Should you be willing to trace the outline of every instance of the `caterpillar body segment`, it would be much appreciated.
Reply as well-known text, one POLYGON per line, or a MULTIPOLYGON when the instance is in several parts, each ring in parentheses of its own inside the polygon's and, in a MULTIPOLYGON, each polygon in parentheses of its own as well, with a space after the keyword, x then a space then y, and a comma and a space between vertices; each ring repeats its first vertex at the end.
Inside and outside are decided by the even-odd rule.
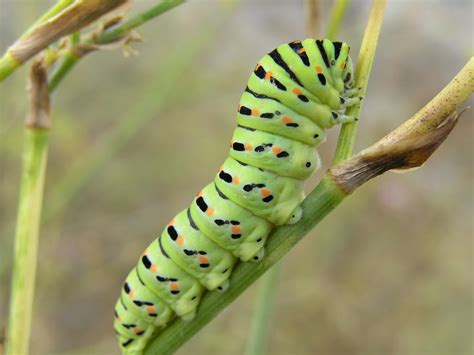
POLYGON ((204 236, 186 209, 179 213, 169 224, 163 233, 160 238, 163 248, 167 254, 176 264, 201 283, 206 289, 211 290, 219 288, 222 290, 226 288, 228 278, 237 259, 231 253, 225 249, 220 247, 210 239, 204 236))
POLYGON ((204 235, 209 236, 215 243, 229 251, 237 258, 243 261, 255 260, 254 257, 258 257, 258 253, 263 250, 262 246, 264 245, 273 225, 266 220, 256 216, 247 209, 240 206, 223 194, 213 182, 204 188, 196 197, 190 207, 190 212, 193 219, 204 235))
POLYGON ((215 179, 216 186, 227 196, 239 205, 249 210, 255 215, 265 219, 276 225, 280 225, 285 224, 290 214, 299 204, 302 200, 303 186, 303 180, 278 175, 270 171, 255 167, 238 161, 230 157, 225 160, 225 161, 220 171, 215 179))
POLYGON ((140 354, 149 340, 176 316, 190 321, 195 316, 201 298, 205 290, 225 291, 229 286, 229 277, 237 261, 259 261, 264 255, 264 246, 268 236, 275 225, 296 223, 303 214, 300 204, 304 197, 303 183, 320 165, 319 156, 314 148, 326 140, 325 130, 337 124, 353 121, 357 118, 345 114, 346 108, 358 104, 362 98, 358 96, 360 90, 353 87, 353 66, 349 54, 349 47, 346 43, 327 40, 306 39, 282 45, 265 55, 257 64, 248 81, 237 110, 237 126, 231 139, 229 155, 217 173, 215 179, 201 190, 188 207, 180 212, 172 219, 158 238, 151 242, 124 283, 120 297, 116 304, 114 326, 123 354, 140 354))

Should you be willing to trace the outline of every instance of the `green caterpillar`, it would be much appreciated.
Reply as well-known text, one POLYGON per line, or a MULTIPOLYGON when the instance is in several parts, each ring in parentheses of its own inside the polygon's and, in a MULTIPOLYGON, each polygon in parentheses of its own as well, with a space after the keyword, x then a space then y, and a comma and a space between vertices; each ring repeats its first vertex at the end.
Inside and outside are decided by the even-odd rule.
POLYGON ((264 255, 265 242, 273 226, 297 222, 302 215, 300 204, 304 197, 303 183, 320 165, 319 158, 314 148, 325 140, 325 129, 340 123, 355 121, 355 117, 345 115, 346 108, 359 103, 362 97, 357 96, 359 89, 353 89, 353 68, 347 43, 308 39, 282 45, 263 57, 250 77, 239 104, 237 116, 238 125, 232 138, 229 156, 220 169, 214 181, 202 189, 190 206, 171 220, 161 235, 148 246, 136 266, 127 277, 115 309, 115 330, 124 353, 140 353, 150 338, 176 315, 190 321, 194 316, 205 289, 225 291, 229 286, 229 277, 237 261, 259 261, 264 255))

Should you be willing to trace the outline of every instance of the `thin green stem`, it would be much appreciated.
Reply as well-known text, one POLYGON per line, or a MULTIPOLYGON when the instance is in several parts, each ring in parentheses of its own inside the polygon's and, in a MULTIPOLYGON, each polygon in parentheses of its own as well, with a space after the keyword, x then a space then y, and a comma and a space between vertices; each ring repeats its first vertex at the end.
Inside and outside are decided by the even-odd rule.
MULTIPOLYGON (((131 30, 140 26, 154 18, 164 13, 185 2, 185 0, 163 0, 156 5, 133 16, 129 19, 111 28, 106 30, 99 35, 88 40, 86 44, 98 44, 102 45, 114 42, 122 38, 131 30)), ((57 86, 72 69, 77 63, 81 57, 77 56, 74 52, 74 49, 71 49, 67 60, 63 60, 52 73, 49 80, 50 91, 54 91, 57 86)))
POLYGON ((74 32, 70 37, 70 42, 71 46, 68 48, 63 56, 62 60, 52 73, 48 82, 48 87, 50 93, 54 91, 57 86, 70 71, 76 63, 80 58, 74 51, 74 46, 78 44, 80 40, 80 32, 74 32))
POLYGON ((347 7, 350 1, 348 0, 336 0, 333 5, 330 16, 328 26, 326 32, 326 38, 332 40, 336 39, 340 29, 341 25, 346 13, 347 7))
POLYGON ((95 43, 104 44, 112 42, 119 39, 125 35, 131 30, 137 27, 142 25, 155 17, 160 15, 177 6, 185 2, 185 0, 161 0, 157 5, 153 6, 148 9, 133 16, 129 19, 111 28, 106 30, 102 33, 95 39, 95 43))
MULTIPOLYGON (((360 95, 365 95, 372 66, 374 60, 385 9, 386 4, 386 0, 373 0, 368 22, 366 27, 359 54, 357 65, 355 72, 355 87, 361 87, 360 95)), ((334 160, 334 164, 347 159, 352 155, 357 129, 357 122, 347 123, 342 125, 339 137, 334 160)), ((362 102, 360 105, 350 107, 345 114, 352 116, 359 117, 362 106, 362 102)))
POLYGON ((270 269, 262 278, 260 282, 258 293, 255 304, 255 310, 249 333, 249 340, 246 351, 246 355, 261 355, 265 353, 266 343, 271 326, 271 322, 274 314, 277 289, 279 283, 282 266, 282 262, 279 262, 270 269))
MULTIPOLYGON (((45 21, 50 18, 54 16, 73 2, 75 0, 60 0, 52 7, 38 19, 21 35, 20 39, 23 39, 30 35, 37 26, 45 21)), ((22 63, 13 57, 11 53, 7 50, 0 60, 0 81, 2 81, 15 71, 22 63)))
POLYGON ((6 355, 27 355, 28 351, 31 325, 31 319, 37 260, 37 250, 44 183, 46 167, 48 144, 48 129, 26 128, 25 131, 23 164, 15 240, 15 249, 10 311, 6 355))

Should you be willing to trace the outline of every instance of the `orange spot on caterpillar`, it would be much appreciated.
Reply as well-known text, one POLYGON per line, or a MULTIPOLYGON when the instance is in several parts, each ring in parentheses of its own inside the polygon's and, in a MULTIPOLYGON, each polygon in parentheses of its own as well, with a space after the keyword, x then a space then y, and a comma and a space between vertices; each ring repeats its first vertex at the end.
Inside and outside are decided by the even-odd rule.
POLYGON ((173 289, 177 289, 179 288, 179 284, 175 282, 171 282, 173 283, 170 283, 170 288, 173 289))
POLYGON ((251 150, 253 148, 251 144, 250 143, 246 143, 245 145, 244 143, 245 150, 251 150))
POLYGON ((133 327, 133 331, 136 335, 137 334, 141 332, 141 329, 137 327, 135 327, 134 329, 133 327))
POLYGON ((241 230, 239 226, 237 226, 233 225, 231 228, 232 233, 236 234, 240 233, 241 230))
POLYGON ((270 80, 272 76, 272 71, 267 71, 269 72, 266 72, 265 76, 265 80, 270 80))
POLYGON ((260 194, 264 197, 265 197, 271 194, 271 191, 269 189, 263 188, 260 190, 260 194))
POLYGON ((199 262, 202 263, 208 263, 209 261, 209 259, 205 256, 202 255, 198 257, 199 262))
POLYGON ((135 296, 135 292, 131 290, 128 294, 129 296, 129 297, 133 298, 135 296))
POLYGON ((232 183, 236 185, 238 185, 240 182, 239 178, 236 176, 234 176, 232 180, 232 183))
POLYGON ((286 116, 285 115, 282 119, 283 123, 288 124, 288 123, 292 123, 293 121, 290 117, 286 116))
POLYGON ((254 108, 251 110, 251 114, 254 116, 256 116, 260 115, 260 110, 256 109, 258 108, 254 108))
POLYGON ((151 268, 150 266, 150 271, 154 273, 156 273, 158 268, 156 264, 152 264, 151 268))
POLYGON ((143 253, 142 256, 146 256, 148 252, 148 248, 146 248, 143 253))
POLYGON ((340 65, 340 69, 343 70, 345 67, 345 63, 341 63, 340 65))
POLYGON ((146 308, 148 313, 156 313, 156 310, 154 306, 147 306, 146 308))
POLYGON ((282 152, 282 148, 278 146, 276 146, 272 148, 272 152, 275 154, 277 154, 281 152, 282 152))
POLYGON ((175 221, 173 217, 172 221, 171 219, 167 225, 168 226, 169 226, 173 225, 175 221))
POLYGON ((298 48, 298 53, 301 53, 299 54, 304 53, 306 52, 306 51, 304 47, 303 47, 299 49, 298 48))
POLYGON ((294 88, 292 91, 294 94, 299 95, 302 93, 301 89, 297 88, 294 88))
POLYGON ((316 65, 315 70, 317 73, 322 73, 322 71, 323 71, 321 66, 317 66, 316 65))
POLYGON ((182 235, 178 235, 177 240, 176 238, 176 243, 180 246, 182 246, 184 243, 184 237, 182 235))
POLYGON ((199 197, 203 196, 203 192, 201 191, 200 191, 197 196, 199 197))
POLYGON ((214 213, 214 209, 209 207, 206 212, 208 216, 212 216, 214 213))
POLYGON ((255 70, 257 70, 262 66, 260 65, 262 64, 258 63, 255 68, 255 70))

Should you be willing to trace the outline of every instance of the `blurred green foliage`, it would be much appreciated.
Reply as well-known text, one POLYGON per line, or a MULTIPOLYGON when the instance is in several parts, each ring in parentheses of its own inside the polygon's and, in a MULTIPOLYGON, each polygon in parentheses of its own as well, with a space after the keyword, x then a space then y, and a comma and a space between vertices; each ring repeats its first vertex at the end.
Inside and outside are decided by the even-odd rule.
MULTIPOLYGON (((239 3, 205 0, 187 3, 139 29, 146 42, 134 45, 141 55, 124 58, 119 51, 102 51, 84 59, 63 82, 53 98, 53 123, 45 197, 45 212, 53 210, 54 200, 71 192, 60 185, 68 175, 81 179, 88 172, 77 168, 104 153, 103 143, 118 125, 143 119, 148 122, 119 149, 106 156, 61 209, 51 214, 41 232, 32 344, 33 354, 118 354, 112 329, 112 309, 123 279, 151 238, 156 237, 170 217, 186 205, 200 188, 210 181, 225 157, 234 122, 234 112, 250 71, 263 54, 280 44, 304 36, 303 1, 261 1, 239 3), (177 77, 169 83, 170 72, 177 77)), ((468 111, 450 137, 422 169, 404 174, 388 174, 361 188, 295 248, 285 260, 274 327, 270 335, 269 354, 471 354, 473 323, 472 243, 473 231, 473 111, 468 111)), ((472 53, 472 6, 471 1, 390 1, 362 115, 356 151, 373 142, 413 114, 450 80, 472 53)), ((27 102, 24 89, 26 72, 24 67, 0 86, 0 328, 6 323, 14 225, 17 203, 23 121, 27 102)), ((244 349, 255 292, 254 286, 180 350, 177 354, 240 354, 244 349)), ((0 0, 0 50, 4 50, 51 2, 18 2, 0 0)), ((339 38, 353 44, 353 57, 357 53, 370 1, 352 1, 339 38)), ((319 150, 326 170, 334 152, 338 129, 334 129, 319 150)), ((322 1, 322 14, 329 14, 330 1, 322 1)), ((152 1, 136 0, 135 7, 144 8, 152 1)), ((309 191, 321 174, 307 184, 309 191)))

